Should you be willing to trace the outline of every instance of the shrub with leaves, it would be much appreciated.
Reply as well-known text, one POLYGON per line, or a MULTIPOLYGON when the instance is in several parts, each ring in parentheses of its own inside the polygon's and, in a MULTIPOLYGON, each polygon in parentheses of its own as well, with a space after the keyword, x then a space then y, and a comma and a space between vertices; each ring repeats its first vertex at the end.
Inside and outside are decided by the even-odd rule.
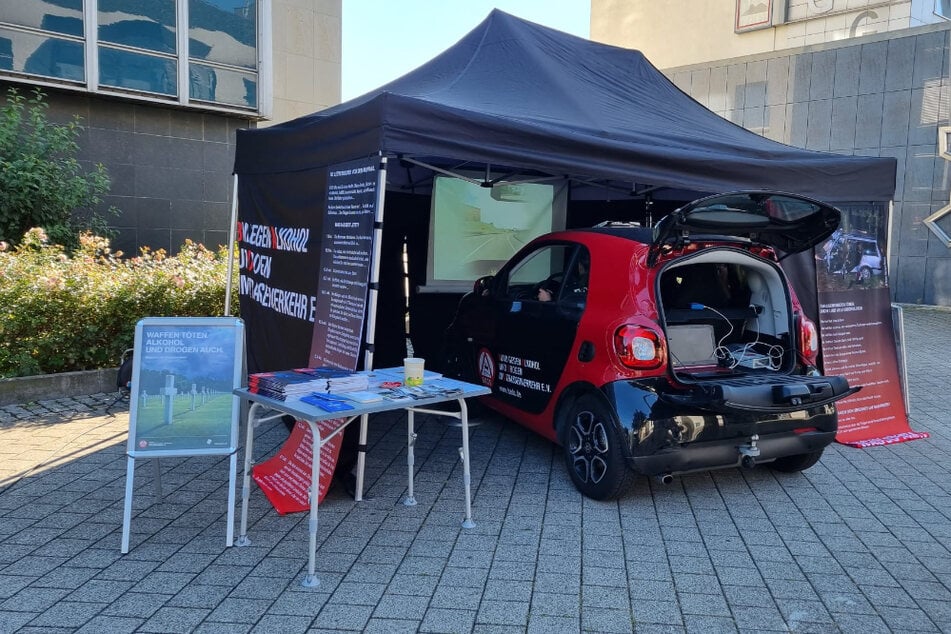
POLYGON ((52 241, 73 250, 78 244, 78 236, 85 229, 105 235, 106 219, 99 207, 110 187, 110 180, 104 165, 98 164, 87 172, 77 158, 79 147, 77 141, 82 131, 79 116, 64 124, 50 122, 47 117, 48 105, 41 91, 37 90, 28 99, 12 87, 0 112, 0 240, 16 244, 30 227, 42 227, 52 241))
MULTIPOLYGON (((80 235, 78 248, 71 254, 51 242, 43 230, 35 228, 27 232, 18 246, 0 245, 0 378, 117 366, 123 351, 133 345, 135 323, 144 316, 219 316, 223 314, 229 252, 224 246, 216 252, 187 240, 178 255, 169 258, 163 250, 153 251, 144 248, 139 257, 124 259, 121 252, 112 252, 107 239, 87 233, 80 235)), ((233 285, 232 307, 237 307, 237 286, 233 285)))

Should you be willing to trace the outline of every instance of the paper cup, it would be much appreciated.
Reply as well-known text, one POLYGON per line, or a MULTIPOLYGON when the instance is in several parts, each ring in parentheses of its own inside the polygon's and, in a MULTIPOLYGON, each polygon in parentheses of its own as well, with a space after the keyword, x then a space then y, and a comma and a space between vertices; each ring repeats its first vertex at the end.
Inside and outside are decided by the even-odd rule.
POLYGON ((409 387, 422 385, 424 372, 424 359, 420 358, 404 358, 404 385, 409 387))

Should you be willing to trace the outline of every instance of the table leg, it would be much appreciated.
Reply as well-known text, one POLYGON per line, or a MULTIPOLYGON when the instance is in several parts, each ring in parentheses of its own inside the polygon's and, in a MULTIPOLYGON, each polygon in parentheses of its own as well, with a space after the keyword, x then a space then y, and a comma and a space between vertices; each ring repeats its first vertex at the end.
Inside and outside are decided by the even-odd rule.
POLYGON ((303 587, 318 587, 320 582, 315 573, 318 517, 321 440, 317 423, 307 420, 312 436, 313 449, 312 454, 310 497, 310 516, 308 524, 309 540, 308 572, 302 583, 303 587))
POLYGON ((363 414, 360 418, 360 424, 357 459, 357 470, 354 500, 358 502, 363 500, 364 477, 366 454, 366 449, 368 426, 368 414, 363 414))
POLYGON ((460 406, 462 437, 462 441, 463 445, 461 450, 463 465, 463 474, 465 494, 465 518, 462 523, 462 528, 474 528, 476 525, 472 518, 471 505, 471 487, 470 464, 468 423, 467 408, 464 398, 459 398, 458 402, 460 406))
POLYGON ((251 468, 253 460, 253 443, 256 412, 262 407, 258 404, 253 402, 248 410, 245 446, 244 468, 242 484, 242 503, 239 536, 234 545, 240 547, 249 546, 251 542, 247 535, 248 511, 251 477, 251 468))
POLYGON ((413 506, 417 504, 414 494, 414 466, 415 462, 414 449, 416 435, 414 429, 414 411, 411 409, 407 409, 407 431, 408 435, 407 446, 408 486, 408 492, 403 502, 405 506, 413 506))
POLYGON ((236 476, 237 468, 237 452, 230 454, 229 461, 229 474, 228 503, 226 533, 226 547, 232 547, 234 539, 234 517, 236 476))

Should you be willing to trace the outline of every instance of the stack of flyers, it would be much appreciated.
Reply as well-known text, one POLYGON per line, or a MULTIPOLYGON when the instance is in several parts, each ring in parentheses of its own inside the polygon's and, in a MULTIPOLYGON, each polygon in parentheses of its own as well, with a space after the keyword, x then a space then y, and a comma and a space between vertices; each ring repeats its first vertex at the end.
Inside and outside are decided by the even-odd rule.
POLYGON ((325 386, 326 380, 320 379, 293 371, 278 371, 252 374, 248 375, 248 388, 250 392, 280 400, 298 397, 325 386))
POLYGON ((366 389, 368 385, 367 375, 329 367, 319 367, 317 368, 299 368, 293 370, 250 374, 248 378, 248 387, 250 392, 264 395, 279 400, 285 400, 298 398, 311 392, 325 393, 330 392, 343 392, 366 389))

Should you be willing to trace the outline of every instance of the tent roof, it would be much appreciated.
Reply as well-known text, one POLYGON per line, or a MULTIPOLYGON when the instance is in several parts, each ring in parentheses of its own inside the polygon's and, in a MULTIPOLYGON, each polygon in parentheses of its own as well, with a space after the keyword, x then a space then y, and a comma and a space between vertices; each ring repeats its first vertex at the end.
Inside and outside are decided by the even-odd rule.
POLYGON ((411 157, 446 168, 469 162, 504 166, 532 173, 626 182, 629 187, 670 187, 700 192, 718 192, 739 189, 767 189, 791 191, 830 201, 890 200, 895 190, 896 161, 892 158, 851 157, 790 147, 755 134, 716 115, 677 88, 639 52, 596 43, 541 26, 496 10, 452 47, 419 68, 394 81, 349 102, 272 127, 238 131, 235 170, 239 174, 263 174, 301 171, 376 154, 411 157))

